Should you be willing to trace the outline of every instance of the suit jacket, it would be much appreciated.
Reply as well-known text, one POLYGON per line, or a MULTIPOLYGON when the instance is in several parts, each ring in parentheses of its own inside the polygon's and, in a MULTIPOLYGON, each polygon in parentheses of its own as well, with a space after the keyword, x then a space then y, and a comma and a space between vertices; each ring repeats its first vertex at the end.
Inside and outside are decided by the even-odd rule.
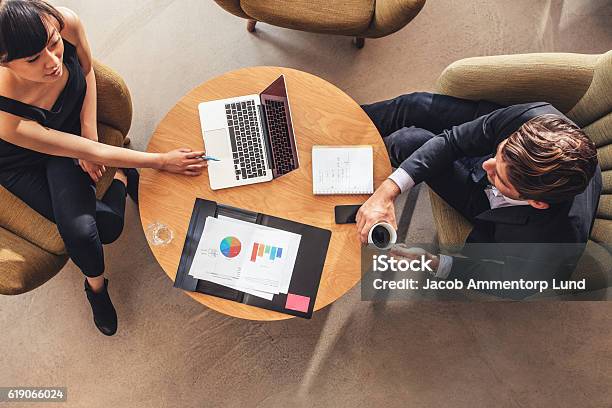
MULTIPOLYGON (((593 224, 602 187, 600 166, 584 191, 569 201, 551 205, 549 209, 541 210, 528 206, 515 206, 492 209, 482 208, 482 212, 475 217, 474 226, 467 239, 462 254, 466 257, 455 257, 448 279, 505 281, 522 279, 535 280, 568 279, 583 251, 593 224)), ((535 117, 547 114, 565 116, 548 103, 541 102, 516 105, 500 109, 471 121, 444 131, 441 135, 432 138, 400 165, 417 184, 439 174, 450 167, 452 162, 463 157, 483 157, 472 169, 471 178, 474 183, 486 186, 486 174, 481 165, 483 161, 495 154, 498 145, 526 122, 535 117)), ((496 291, 496 295, 517 298, 526 296, 536 291, 496 291)), ((474 194, 480 194, 483 190, 473 189, 474 194)), ((458 184, 457 188, 469 188, 458 184)))

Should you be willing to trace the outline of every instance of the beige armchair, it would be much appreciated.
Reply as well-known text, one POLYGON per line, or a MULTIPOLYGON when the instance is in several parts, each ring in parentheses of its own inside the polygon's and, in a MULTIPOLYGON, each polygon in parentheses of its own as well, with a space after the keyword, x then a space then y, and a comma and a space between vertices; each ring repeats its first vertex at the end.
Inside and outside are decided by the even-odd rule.
POLYGON ((237 16, 248 20, 247 30, 253 33, 257 21, 265 22, 273 25, 302 31, 352 36, 356 38, 356 46, 361 49, 364 45, 365 38, 377 38, 391 34, 399 30, 409 23, 420 11, 424 5, 425 0, 345 0, 341 1, 321 0, 214 0, 225 10, 237 16))
MULTIPOLYGON (((66 263, 68 259, 64 245, 56 226, 5 189, 0 186, 0 294, 13 295, 20 294, 35 289, 56 275, 66 263)), ((122 145, 131 125, 132 109, 130 94, 123 80, 111 69, 95 61, 94 67, 97 81, 98 129, 99 140, 103 143, 118 146, 122 145)), ((97 186, 97 194, 100 198, 109 187, 116 169, 109 169, 97 186)))
MULTIPOLYGON (((597 146, 599 162, 602 170, 603 188, 597 215, 586 251, 573 275, 574 280, 587 277, 591 290, 610 287, 612 283, 610 273, 612 266, 612 51, 599 55, 548 53, 468 58, 453 63, 444 70, 437 82, 437 92, 473 100, 482 99, 508 105, 536 101, 548 101, 579 125, 597 146)), ((440 247, 455 249, 463 244, 472 227, 469 222, 432 191, 431 199, 440 247)))

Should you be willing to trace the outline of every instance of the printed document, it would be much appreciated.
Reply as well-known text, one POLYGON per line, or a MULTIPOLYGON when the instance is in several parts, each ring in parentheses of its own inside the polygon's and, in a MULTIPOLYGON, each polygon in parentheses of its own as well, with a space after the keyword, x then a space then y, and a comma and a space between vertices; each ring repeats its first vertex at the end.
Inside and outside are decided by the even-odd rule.
POLYGON ((284 293, 288 291, 301 237, 301 235, 225 217, 208 217, 189 273, 193 277, 212 282, 271 300, 274 294, 284 293))

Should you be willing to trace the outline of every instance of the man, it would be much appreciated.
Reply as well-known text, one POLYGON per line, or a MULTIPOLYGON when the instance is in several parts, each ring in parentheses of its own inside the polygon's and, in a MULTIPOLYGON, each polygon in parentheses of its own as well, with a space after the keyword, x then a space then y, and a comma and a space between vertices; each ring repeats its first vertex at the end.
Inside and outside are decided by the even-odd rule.
MULTIPOLYGON (((426 93, 414 93, 363 107, 383 137, 393 166, 398 168, 375 192, 361 208, 357 216, 357 230, 362 243, 367 242, 367 234, 372 225, 383 220, 395 225, 394 198, 423 181, 475 226, 466 239, 466 247, 480 248, 463 250, 466 257, 457 257, 428 255, 437 278, 454 279, 504 280, 549 278, 568 279, 583 250, 592 227, 602 186, 595 146, 581 130, 553 106, 543 102, 522 104, 506 107, 483 101, 479 102, 426 93)), ((530 293, 503 293, 504 296, 521 297, 530 293)))

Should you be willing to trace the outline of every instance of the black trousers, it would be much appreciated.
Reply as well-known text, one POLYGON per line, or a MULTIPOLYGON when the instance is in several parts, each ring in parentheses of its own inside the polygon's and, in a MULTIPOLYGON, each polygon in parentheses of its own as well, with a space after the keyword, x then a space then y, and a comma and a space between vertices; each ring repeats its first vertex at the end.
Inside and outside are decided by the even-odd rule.
MULTIPOLYGON (((397 167, 415 151, 432 138, 457 125, 468 122, 502 107, 491 102, 467 100, 444 95, 420 92, 405 95, 389 100, 362 106, 382 136, 393 166, 397 167)), ((490 208, 488 200, 484 192, 484 185, 472 176, 477 172, 483 173, 479 167, 488 157, 462 158, 452 163, 446 171, 439 175, 425 180, 428 185, 448 203, 473 223, 475 216, 490 208)))
POLYGON ((114 242, 120 235, 123 229, 126 194, 125 184, 115 179, 101 200, 96 200, 94 181, 70 158, 50 156, 43 165, 21 169, 0 174, 0 184, 46 218, 55 223, 64 242, 69 256, 87 277, 94 277, 102 275, 105 269, 102 245, 114 242))

